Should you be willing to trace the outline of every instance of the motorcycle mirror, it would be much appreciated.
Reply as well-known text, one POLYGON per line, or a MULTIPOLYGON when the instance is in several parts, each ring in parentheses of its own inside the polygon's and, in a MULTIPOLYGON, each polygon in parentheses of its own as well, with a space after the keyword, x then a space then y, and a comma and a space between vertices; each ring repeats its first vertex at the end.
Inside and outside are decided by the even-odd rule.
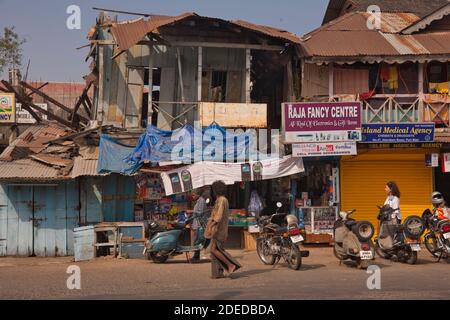
POLYGON ((282 203, 281 202, 277 202, 276 204, 277 208, 281 208, 282 207, 282 203))

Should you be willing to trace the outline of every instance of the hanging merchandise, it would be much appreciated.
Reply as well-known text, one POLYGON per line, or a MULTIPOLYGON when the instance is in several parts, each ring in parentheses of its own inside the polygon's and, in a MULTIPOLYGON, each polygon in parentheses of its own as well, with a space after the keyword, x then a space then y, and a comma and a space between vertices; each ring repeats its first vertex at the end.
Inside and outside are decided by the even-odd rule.
POLYGON ((255 166, 257 169, 258 180, 266 180, 279 178, 293 175, 304 171, 302 159, 289 156, 286 157, 245 163, 200 162, 173 170, 161 173, 161 177, 164 185, 165 194, 169 195, 191 191, 180 183, 180 174, 185 171, 189 171, 192 178, 192 184, 189 185, 194 189, 213 184, 216 180, 222 180, 225 184, 230 185, 243 181, 255 181, 255 166))
POLYGON ((389 74, 388 85, 391 90, 395 90, 398 89, 399 83, 398 84, 398 79, 399 73, 398 75, 398 70, 397 66, 391 66, 389 69, 389 74))

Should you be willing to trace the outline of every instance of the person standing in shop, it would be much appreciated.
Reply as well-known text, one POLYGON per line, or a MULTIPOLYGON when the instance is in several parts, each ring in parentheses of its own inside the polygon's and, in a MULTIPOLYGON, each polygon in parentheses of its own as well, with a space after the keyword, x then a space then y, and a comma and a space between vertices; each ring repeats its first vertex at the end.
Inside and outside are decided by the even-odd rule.
MULTIPOLYGON (((225 251, 224 244, 227 239, 228 235, 229 202, 227 198, 225 197, 227 188, 223 181, 217 181, 213 183, 212 188, 214 194, 216 198, 214 206, 205 231, 205 238, 211 239, 210 250, 211 254, 212 270, 214 270, 214 263, 220 263, 227 276, 231 274, 242 267, 230 254, 225 251)), ((212 277, 215 278, 220 277, 213 272, 212 277)))
MULTIPOLYGON (((201 235, 200 232, 205 232, 201 228, 205 228, 208 218, 209 211, 206 200, 209 198, 209 190, 206 188, 200 188, 193 192, 193 199, 196 203, 192 211, 194 218, 191 227, 192 232, 191 235, 191 245, 193 246, 198 244, 199 239, 201 235)), ((200 250, 195 251, 192 261, 196 262, 200 261, 200 250)))
POLYGON ((390 181, 386 184, 385 189, 385 191, 387 195, 384 205, 389 207, 393 209, 392 218, 392 220, 396 222, 398 224, 400 224, 402 219, 400 207, 400 192, 399 188, 395 182, 394 181, 390 181))

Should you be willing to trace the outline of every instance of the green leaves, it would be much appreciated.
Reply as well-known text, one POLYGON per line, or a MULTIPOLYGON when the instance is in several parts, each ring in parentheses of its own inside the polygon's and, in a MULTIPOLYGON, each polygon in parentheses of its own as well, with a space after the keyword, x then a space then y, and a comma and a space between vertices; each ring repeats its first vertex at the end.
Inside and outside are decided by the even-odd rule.
POLYGON ((25 43, 25 39, 20 39, 18 35, 14 30, 14 27, 5 27, 3 33, 3 34, 0 38, 0 74, 5 67, 12 68, 16 68, 21 66, 22 60, 22 50, 21 46, 25 43))

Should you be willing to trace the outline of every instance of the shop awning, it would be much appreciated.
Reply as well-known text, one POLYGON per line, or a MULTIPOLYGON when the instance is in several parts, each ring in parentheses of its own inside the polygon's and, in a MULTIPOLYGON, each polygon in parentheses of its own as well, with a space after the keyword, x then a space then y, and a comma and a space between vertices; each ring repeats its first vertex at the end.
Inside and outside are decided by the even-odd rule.
POLYGON ((161 177, 163 182, 166 195, 170 195, 189 191, 203 186, 212 185, 216 180, 221 180, 228 185, 243 181, 253 181, 274 179, 288 176, 304 172, 303 159, 290 156, 286 156, 281 158, 258 161, 252 161, 245 163, 202 162, 197 163, 161 173, 161 177))

